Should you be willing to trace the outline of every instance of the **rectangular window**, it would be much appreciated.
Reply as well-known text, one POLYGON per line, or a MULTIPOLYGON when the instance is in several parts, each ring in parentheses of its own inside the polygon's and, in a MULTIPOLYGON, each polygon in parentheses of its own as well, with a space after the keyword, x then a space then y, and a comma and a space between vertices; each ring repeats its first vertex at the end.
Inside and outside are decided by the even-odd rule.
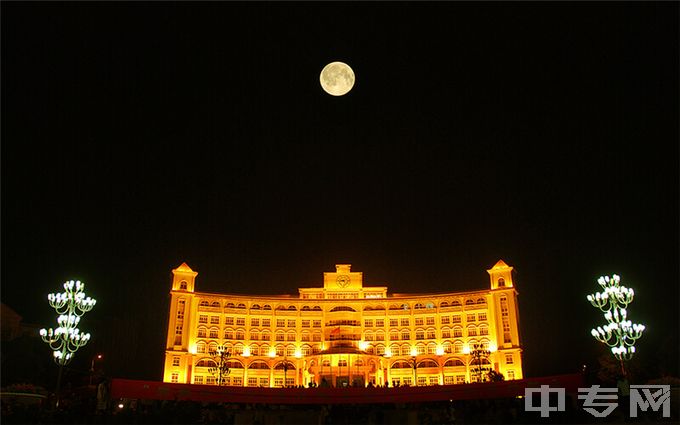
POLYGON ((317 333, 313 334, 313 341, 318 342, 322 341, 321 340, 321 335, 320 333, 317 333))
POLYGON ((365 319, 364 324, 365 327, 373 327, 373 320, 371 319, 365 319))
POLYGON ((260 319, 258 318, 251 318, 251 322, 250 326, 259 327, 260 321, 260 319))
POLYGON ((487 313, 485 312, 481 313, 478 313, 478 320, 481 321, 486 321, 487 319, 487 313))
POLYGON ((460 328, 454 328, 453 333, 454 337, 462 337, 462 329, 460 328))
POLYGON ((435 339, 435 330, 433 329, 428 329, 427 332, 427 338, 430 339, 435 339))
POLYGON ((265 327, 270 327, 271 325, 271 319, 267 319, 262 319, 262 326, 265 327))
POLYGON ((305 328, 309 328, 310 326, 310 320, 302 320, 301 323, 301 327, 305 328))
POLYGON ((415 319, 415 326, 423 326, 424 324, 424 319, 421 317, 415 319))
POLYGON ((435 323, 435 318, 433 317, 427 317, 426 320, 426 324, 429 325, 434 325, 435 323))
POLYGON ((513 364, 513 355, 511 354, 505 354, 505 358, 506 364, 513 364))
POLYGON ((418 376, 417 381, 417 385, 420 386, 426 386, 427 384, 427 377, 418 376))
POLYGON ((213 376, 207 376, 206 379, 206 384, 209 385, 215 385, 215 377, 213 376))
POLYGON ((283 378, 274 378, 274 386, 277 387, 283 387, 283 378))
POLYGON ((219 324, 220 322, 220 317, 218 316, 210 316, 210 324, 219 324))
POLYGON ((391 327, 395 327, 398 326, 398 319, 388 319, 391 321, 389 322, 391 327))
POLYGON ((514 370, 508 370, 507 372, 508 380, 514 380, 515 378, 515 374, 514 370))
POLYGON ((302 336, 301 340, 304 341, 310 341, 310 334, 307 332, 303 333, 302 332, 302 336))
POLYGON ((175 366, 180 366, 180 357, 178 356, 173 356, 173 360, 172 365, 175 366))
POLYGON ((253 387, 257 386, 257 378, 255 377, 249 377, 248 380, 248 385, 249 387, 253 387))
POLYGON ((171 382, 174 383, 178 383, 179 378, 179 374, 175 372, 174 371, 171 375, 171 382))
POLYGON ((443 330, 442 331, 442 338, 450 338, 451 336, 451 334, 450 329, 445 329, 443 330))
POLYGON ((208 316, 206 315, 199 315, 199 323, 203 324, 207 324, 208 322, 208 316))
POLYGON ((385 325, 384 319, 376 319, 375 326, 378 327, 384 327, 385 325))
POLYGON ((263 377, 265 378, 259 378, 259 385, 262 387, 269 387, 269 378, 263 377))
POLYGON ((404 377, 402 380, 404 385, 409 386, 412 384, 412 379, 409 377, 404 377))
POLYGON ((345 359, 340 359, 342 360, 338 360, 338 367, 346 367, 347 365, 347 360, 345 359))
POLYGON ((466 317, 467 322, 474 322, 476 321, 476 317, 474 313, 470 313, 472 314, 467 314, 467 319, 466 317))
POLYGON ((465 382, 465 375, 456 375, 456 379, 455 383, 458 384, 464 384, 465 382))
POLYGON ((287 377, 286 380, 286 386, 289 387, 293 387, 295 384, 295 378, 289 377, 287 377))
POLYGON ((236 325, 239 326, 245 326, 245 318, 243 317, 239 317, 237 318, 236 319, 236 325))
POLYGON ((233 377, 232 380, 232 386, 243 386, 243 378, 241 377, 233 377))
POLYGON ((429 376, 428 381, 429 385, 438 385, 439 381, 438 377, 436 376, 429 376))
POLYGON ((285 319, 277 319, 276 324, 277 327, 280 328, 286 327, 285 326, 285 319))
POLYGON ((402 318, 401 321, 401 326, 410 326, 410 320, 407 318, 402 318))
POLYGON ((232 317, 225 317, 225 325, 233 325, 234 323, 234 318, 232 317))
POLYGON ((462 320, 460 315, 455 315, 453 316, 452 317, 452 323, 454 324, 461 323, 462 320))
POLYGON ((277 333, 275 339, 277 341, 284 341, 285 339, 285 335, 282 333, 277 333))
POLYGON ((197 384, 203 384, 203 376, 195 376, 194 379, 194 383, 197 384))
POLYGON ((288 320, 287 323, 287 327, 291 328, 295 328, 296 326, 296 320, 288 320))
POLYGON ((454 376, 444 376, 444 384, 447 385, 452 385, 455 383, 454 376))
POLYGON ((450 317, 448 316, 443 316, 440 318, 441 324, 450 324, 450 317))
POLYGON ((295 341, 296 339, 296 334, 294 333, 288 333, 287 336, 287 341, 295 341))
POLYGON ((313 323, 313 327, 316 328, 320 328, 321 326, 321 320, 314 320, 313 323))

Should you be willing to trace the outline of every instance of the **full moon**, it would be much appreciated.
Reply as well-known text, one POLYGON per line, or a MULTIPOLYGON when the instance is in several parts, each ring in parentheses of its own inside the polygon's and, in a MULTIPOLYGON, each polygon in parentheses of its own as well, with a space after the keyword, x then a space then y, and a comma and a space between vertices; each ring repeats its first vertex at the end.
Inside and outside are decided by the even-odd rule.
POLYGON ((342 62, 332 62, 325 66, 321 72, 320 77, 320 82, 324 91, 333 96, 342 96, 349 92, 353 87, 355 80, 355 76, 353 70, 346 64, 342 62))

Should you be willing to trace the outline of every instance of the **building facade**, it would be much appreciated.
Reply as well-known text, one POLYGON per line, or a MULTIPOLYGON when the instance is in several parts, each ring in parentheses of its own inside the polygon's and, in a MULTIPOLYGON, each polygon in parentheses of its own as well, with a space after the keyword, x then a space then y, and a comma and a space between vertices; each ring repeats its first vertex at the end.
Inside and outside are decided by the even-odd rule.
POLYGON ((501 260, 488 270, 491 285, 486 289, 462 292, 427 294, 388 294, 387 286, 363 286, 363 273, 352 271, 350 264, 337 264, 335 272, 324 272, 323 287, 300 288, 298 297, 289 295, 267 296, 220 294, 195 291, 196 272, 184 263, 172 271, 173 275, 163 382, 217 385, 218 379, 225 385, 271 387, 298 385, 338 386, 359 385, 446 385, 478 381, 482 375, 479 370, 494 370, 508 379, 522 379, 522 350, 520 341, 517 296, 511 268, 501 260), (228 366, 227 376, 214 372, 218 363, 228 366), (225 347, 229 356, 219 358, 214 354, 218 347, 225 347))

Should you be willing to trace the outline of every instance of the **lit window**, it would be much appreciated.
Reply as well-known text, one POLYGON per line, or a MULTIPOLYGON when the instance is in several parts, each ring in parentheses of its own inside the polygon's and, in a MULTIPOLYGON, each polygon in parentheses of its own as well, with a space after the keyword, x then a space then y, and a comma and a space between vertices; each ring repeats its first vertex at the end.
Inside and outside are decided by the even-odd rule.
POLYGON ((285 320, 283 319, 277 319, 276 326, 279 328, 281 328, 285 326, 285 320))
POLYGON ((456 315, 452 316, 452 323, 454 324, 461 323, 462 321, 461 316, 459 315, 456 315))
POLYGON ((395 327, 398 326, 398 319, 390 319, 390 321, 389 322, 391 327, 395 327))
POLYGON ((483 312, 484 313, 478 313, 478 320, 481 321, 486 321, 487 319, 487 313, 483 312))
POLYGON ((173 360, 172 365, 175 366, 180 366, 180 357, 178 356, 173 356, 173 360))
POLYGON ((236 319, 236 325, 239 326, 245 326, 245 318, 243 317, 239 317, 237 318, 236 319))
POLYGON ((375 326, 378 327, 384 327, 385 325, 384 319, 376 319, 375 326))
POLYGON ((347 360, 343 359, 339 360, 338 361, 338 367, 346 367, 347 365, 347 360))
POLYGON ((462 337, 462 328, 458 327, 457 327, 453 329, 453 336, 456 337, 462 337))
POLYGON ((199 328, 197 334, 198 337, 201 338, 205 338, 207 334, 207 332, 206 328, 199 328))
POLYGON ((513 355, 511 354, 505 354, 505 358, 506 364, 513 364, 513 355))
POLYGON ((499 278, 498 281, 498 287, 503 287, 505 286, 505 282, 504 278, 499 278))
POLYGON ((385 335, 384 331, 380 330, 376 332, 376 341, 384 341, 385 337, 385 335))
POLYGON ((430 339, 434 339, 436 338, 435 333, 435 329, 432 328, 427 330, 427 338, 430 339))
POLYGON ((402 336, 402 340, 409 340, 410 338, 410 332, 407 330, 402 330, 401 335, 402 336))
POLYGON ((233 325, 234 323, 234 318, 232 317, 225 317, 225 325, 233 325))
POLYGON ((288 320, 287 323, 287 327, 291 328, 295 328, 296 326, 296 321, 294 320, 288 320))
POLYGON ((262 326, 265 327, 270 327, 271 325, 271 319, 262 319, 262 326))
POLYGON ((410 326, 410 320, 407 318, 402 318, 401 321, 401 326, 410 326))
POLYGON ((203 324, 207 324, 208 322, 208 316, 206 315, 199 315, 199 323, 203 324))
POLYGON ((194 379, 194 383, 197 384, 203 384, 203 376, 195 376, 194 379))
POLYGON ((220 323, 220 319, 219 316, 210 316, 210 324, 218 324, 220 323))
POLYGON ((423 330, 421 329, 420 329, 416 331, 416 340, 423 340, 424 338, 424 334, 425 334, 423 330))
POLYGON ((470 314, 467 314, 467 321, 470 322, 474 322, 476 321, 476 317, 474 313, 470 314))
POLYGON ((255 327, 259 326, 260 320, 259 318, 251 318, 251 326, 255 326, 255 327))
POLYGON ((448 316, 443 316, 440 318, 441 324, 449 324, 450 322, 450 317, 448 316))
POLYGON ((415 326, 423 326, 424 324, 424 319, 421 317, 415 319, 415 326))
POLYGON ((508 370, 507 372, 508 380, 514 380, 515 378, 515 374, 514 370, 508 370))
POLYGON ((468 336, 477 336, 477 329, 474 327, 469 327, 468 330, 468 336))
POLYGON ((218 329, 216 328, 212 328, 214 329, 210 329, 210 338, 218 338, 218 329))
POLYGON ((309 328, 310 326, 310 320, 302 320, 301 323, 301 327, 305 328, 309 328))
POLYGON ((434 325, 435 323, 435 318, 433 317, 427 317, 426 320, 427 325, 434 325))
POLYGON ((364 322, 364 327, 373 327, 373 320, 371 319, 365 319, 364 322))
POLYGON ((247 384, 249 387, 253 387, 257 386, 257 377, 249 377, 248 380, 247 384))
POLYGON ((180 290, 187 290, 187 282, 185 281, 181 281, 180 284, 180 290))
POLYGON ((171 382, 174 383, 178 383, 179 378, 179 374, 175 372, 174 371, 171 375, 171 382))
POLYGON ((317 328, 321 327, 321 321, 319 320, 314 320, 313 323, 313 327, 317 328))

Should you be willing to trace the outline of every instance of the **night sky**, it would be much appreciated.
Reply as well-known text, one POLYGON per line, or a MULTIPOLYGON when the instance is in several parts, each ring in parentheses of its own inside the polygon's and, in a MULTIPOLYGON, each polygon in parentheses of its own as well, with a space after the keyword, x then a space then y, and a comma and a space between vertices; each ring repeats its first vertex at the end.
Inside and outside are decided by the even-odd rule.
POLYGON ((637 292, 629 317, 648 326, 637 346, 640 359, 677 372, 679 289, 678 3, 339 3, 18 3, 2 2, 2 300, 32 324, 55 326, 45 295, 59 290, 66 279, 82 279, 99 304, 81 320, 81 330, 93 332, 93 341, 79 353, 82 363, 95 352, 106 352, 108 372, 117 377, 161 379, 172 268, 186 261, 198 274, 196 290, 246 294, 296 294, 298 287, 322 285, 322 273, 338 263, 351 263, 367 285, 387 285, 392 292, 444 292, 488 288, 487 270, 501 258, 517 270, 525 374, 532 376, 573 372, 595 360, 601 348, 588 331, 605 321, 585 299, 600 275, 616 273, 637 292), (318 85, 322 66, 337 60, 348 63, 357 75, 354 90, 342 97, 329 96, 318 85))

